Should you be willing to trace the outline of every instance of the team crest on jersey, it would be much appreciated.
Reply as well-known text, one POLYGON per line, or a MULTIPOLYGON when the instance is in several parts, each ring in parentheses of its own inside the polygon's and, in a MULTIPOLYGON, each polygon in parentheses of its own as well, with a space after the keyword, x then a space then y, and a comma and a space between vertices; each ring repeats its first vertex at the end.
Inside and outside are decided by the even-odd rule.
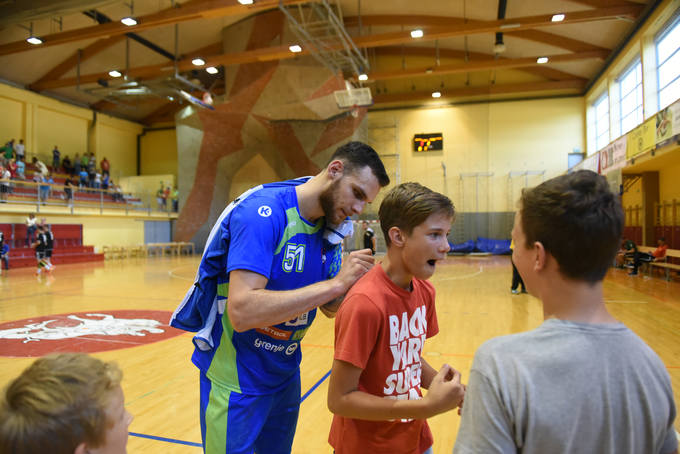
POLYGON ((272 213, 272 209, 268 206, 260 206, 257 211, 260 216, 265 217, 269 217, 272 213))
POLYGON ((307 312, 285 323, 285 326, 294 326, 307 325, 308 321, 308 312, 307 312))

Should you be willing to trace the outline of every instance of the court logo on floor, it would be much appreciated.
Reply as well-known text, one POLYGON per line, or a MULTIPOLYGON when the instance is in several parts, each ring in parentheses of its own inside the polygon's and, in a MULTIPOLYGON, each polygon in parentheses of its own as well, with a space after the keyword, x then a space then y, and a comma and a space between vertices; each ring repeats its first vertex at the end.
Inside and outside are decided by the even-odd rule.
POLYGON ((0 324, 0 356, 9 357, 38 357, 54 352, 78 352, 91 353, 122 349, 156 342, 181 335, 183 331, 170 327, 167 323, 173 313, 165 311, 141 310, 113 310, 115 311, 85 312, 44 316, 0 324))

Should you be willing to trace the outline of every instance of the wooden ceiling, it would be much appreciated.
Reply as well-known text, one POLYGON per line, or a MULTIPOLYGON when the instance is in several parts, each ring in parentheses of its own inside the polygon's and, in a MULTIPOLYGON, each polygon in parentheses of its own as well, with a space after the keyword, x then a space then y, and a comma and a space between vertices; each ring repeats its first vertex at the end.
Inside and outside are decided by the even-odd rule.
MULTIPOLYGON (((423 3, 407 0, 338 0, 346 28, 358 47, 365 50, 371 65, 364 85, 371 88, 376 108, 442 103, 573 95, 580 95, 589 81, 603 69, 606 60, 631 31, 639 18, 655 6, 658 0, 507 0, 505 19, 499 19, 499 0, 429 0, 423 3), (493 51, 497 32, 502 32, 506 51, 497 55, 493 51), (423 29, 423 38, 413 39, 410 31, 423 29), (554 14, 565 14, 562 22, 552 22, 554 14), (538 64, 537 57, 548 57, 548 64, 538 64), (441 97, 433 101, 432 92, 441 92, 441 97)), ((130 42, 129 76, 138 79, 152 79, 173 73, 172 55, 175 45, 175 24, 179 24, 179 71, 196 71, 191 59, 201 57, 210 66, 218 67, 265 61, 290 59, 308 54, 306 50, 294 55, 288 48, 291 43, 277 43, 268 48, 223 54, 222 29, 251 15, 277 8, 280 0, 255 0, 255 4, 244 6, 233 0, 190 0, 172 3, 168 0, 135 0, 133 14, 139 24, 130 27, 122 24, 119 19, 130 15, 129 6, 122 2, 101 5, 95 10, 90 9, 58 18, 39 19, 33 22, 33 34, 44 41, 39 46, 28 43, 27 23, 9 24, 0 30, 0 78, 38 92, 89 105, 96 109, 149 125, 172 120, 172 115, 181 108, 176 101, 155 100, 128 107, 113 104, 76 89, 77 82, 81 87, 95 87, 99 80, 112 80, 109 71, 126 67, 126 37, 133 33, 136 39, 130 42), (80 75, 76 74, 78 48, 80 52, 80 75)), ((308 0, 282 0, 287 5, 301 4, 308 0)))

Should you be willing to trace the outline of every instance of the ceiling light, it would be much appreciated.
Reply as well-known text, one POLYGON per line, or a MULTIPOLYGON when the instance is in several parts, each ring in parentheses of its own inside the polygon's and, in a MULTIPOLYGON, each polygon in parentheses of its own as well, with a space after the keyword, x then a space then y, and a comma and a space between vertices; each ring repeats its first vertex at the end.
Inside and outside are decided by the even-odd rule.
POLYGON ((539 64, 543 64, 548 62, 548 58, 546 57, 541 57, 537 59, 537 63, 539 64))
POLYGON ((364 81, 368 80, 368 76, 365 74, 360 74, 358 78, 360 81, 364 81))
POLYGON ((111 77, 120 77, 122 75, 119 71, 113 70, 108 73, 111 77))
POLYGON ((563 14, 557 14, 552 16, 552 22, 556 22, 563 21, 565 17, 565 15, 563 14))
POLYGON ((137 21, 133 18, 131 17, 128 17, 121 19, 121 21, 124 25, 128 26, 132 26, 137 25, 137 21))
POLYGON ((197 59, 192 60, 192 63, 197 66, 200 66, 205 65, 205 61, 199 58, 195 58, 197 59))
POLYGON ((210 74, 216 74, 220 71, 217 68, 213 67, 209 67, 205 70, 210 74))
POLYGON ((243 5, 248 5, 253 4, 253 0, 238 0, 239 3, 243 5))
POLYGON ((435 98, 439 98, 441 97, 441 93, 439 92, 434 92, 433 94, 432 92, 432 97, 435 98))
POLYGON ((31 36, 33 37, 28 38, 27 41, 28 42, 35 45, 42 44, 42 40, 40 38, 31 36))
POLYGON ((411 37, 414 38, 418 38, 423 37, 423 31, 421 30, 415 30, 411 31, 411 37))
POLYGON ((519 23, 508 23, 500 25, 500 29, 508 29, 517 28, 521 27, 521 24, 519 23))
POLYGON ((167 99, 171 101, 174 101, 174 98, 172 96, 168 96, 167 99))
POLYGON ((301 46, 297 45, 293 45, 289 47, 290 51, 296 53, 301 52, 302 50, 301 46))

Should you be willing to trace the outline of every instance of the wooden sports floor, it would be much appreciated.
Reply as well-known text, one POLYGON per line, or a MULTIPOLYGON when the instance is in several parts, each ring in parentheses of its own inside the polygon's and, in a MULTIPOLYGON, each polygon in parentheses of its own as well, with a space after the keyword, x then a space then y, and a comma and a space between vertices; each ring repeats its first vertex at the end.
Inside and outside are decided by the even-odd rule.
MULTIPOLYGON (((124 310, 167 311, 164 325, 192 282, 199 257, 111 260, 100 264, 81 264, 58 266, 52 277, 35 277, 33 269, 3 271, 0 280, 0 324, 22 320, 59 314, 80 313, 105 314, 109 311, 124 310)), ((110 340, 100 337, 97 342, 115 350, 93 354, 103 359, 117 361, 124 371, 123 385, 127 407, 135 417, 128 446, 129 453, 200 453, 198 371, 189 360, 192 352, 191 334, 185 333, 154 342, 152 333, 142 337, 120 336, 110 340)), ((511 265, 508 257, 452 257, 441 263, 432 279, 437 291, 437 309, 440 333, 425 344, 424 356, 436 369, 446 361, 467 377, 476 348, 488 338, 533 329, 542 322, 541 302, 528 295, 510 295, 511 265)), ((670 372, 677 403, 680 396, 680 283, 665 281, 658 277, 648 279, 628 277, 626 271, 611 270, 605 284, 605 298, 613 315, 630 327, 660 355, 670 372)), ((333 452, 326 441, 332 417, 326 406, 327 380, 333 356, 333 322, 320 314, 303 340, 302 385, 303 401, 293 452, 299 454, 333 452)), ((51 340, 0 339, 0 387, 32 362, 32 358, 15 357, 22 349, 39 345, 50 351, 51 340)), ((455 441, 460 419, 454 411, 429 420, 435 438, 434 453, 449 453, 455 441)), ((95 343, 83 337, 54 344, 63 350, 63 342, 72 342, 72 350, 95 343)))

